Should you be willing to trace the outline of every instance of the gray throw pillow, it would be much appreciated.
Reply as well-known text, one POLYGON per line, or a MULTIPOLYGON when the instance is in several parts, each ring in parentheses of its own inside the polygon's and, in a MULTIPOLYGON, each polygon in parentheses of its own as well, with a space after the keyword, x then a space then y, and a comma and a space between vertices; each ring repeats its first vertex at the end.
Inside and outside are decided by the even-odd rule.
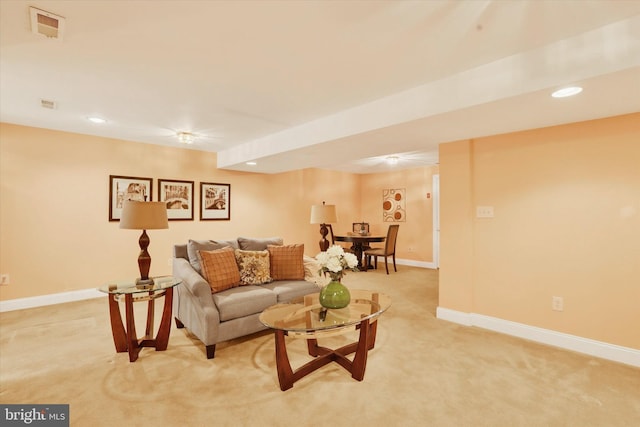
POLYGON ((238 237, 239 249, 243 250, 256 251, 261 251, 266 250, 268 245, 276 245, 280 246, 283 245, 283 239, 280 237, 272 237, 259 239, 257 238, 250 238, 238 237))
POLYGON ((230 247, 234 249, 238 249, 238 244, 236 240, 189 240, 187 246, 187 252, 190 263, 197 272, 202 275, 201 262, 198 252, 202 250, 205 251, 210 251, 226 247, 230 247))

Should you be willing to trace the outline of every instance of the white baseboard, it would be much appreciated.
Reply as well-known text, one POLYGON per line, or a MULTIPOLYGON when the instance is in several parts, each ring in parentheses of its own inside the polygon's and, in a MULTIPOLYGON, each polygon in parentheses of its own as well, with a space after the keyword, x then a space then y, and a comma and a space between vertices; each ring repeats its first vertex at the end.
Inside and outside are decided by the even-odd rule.
POLYGON ((461 324, 465 326, 473 326, 472 314, 468 313, 462 312, 438 306, 436 310, 436 317, 439 319, 446 320, 455 323, 461 324))
POLYGON ((640 350, 625 347, 598 341, 564 333, 501 319, 473 313, 466 313, 441 307, 437 307, 436 318, 468 326, 474 326, 549 345, 633 366, 640 367, 640 350))
MULTIPOLYGON (((404 265, 417 267, 431 269, 435 269, 435 263, 432 262, 420 261, 401 259, 396 259, 396 265, 404 265)), ((384 261, 382 261, 383 266, 384 268, 384 261)), ((380 259, 379 262, 380 264, 380 259)))
POLYGON ((32 308, 49 305, 64 303, 106 296, 106 294, 101 292, 96 289, 86 289, 84 290, 74 291, 24 298, 2 301, 0 301, 0 312, 4 312, 32 308))

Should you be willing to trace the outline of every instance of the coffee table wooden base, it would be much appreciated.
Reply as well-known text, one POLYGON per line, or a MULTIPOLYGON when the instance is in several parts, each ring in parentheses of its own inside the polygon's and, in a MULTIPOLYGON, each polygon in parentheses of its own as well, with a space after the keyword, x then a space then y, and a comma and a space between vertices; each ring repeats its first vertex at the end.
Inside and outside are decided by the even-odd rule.
POLYGON ((117 352, 128 352, 130 362, 137 361, 140 350, 144 347, 149 347, 154 348, 158 351, 163 351, 167 349, 171 325, 171 319, 173 292, 173 287, 168 289, 157 291, 150 291, 148 296, 140 298, 136 298, 131 294, 125 294, 125 307, 126 329, 123 323, 119 306, 118 295, 109 294, 109 308, 112 331, 115 347, 117 352), (144 338, 138 339, 136 332, 133 305, 134 301, 148 301, 146 326, 144 338), (153 339, 154 315, 154 300, 163 296, 165 297, 163 312, 159 328, 156 337, 153 339))
POLYGON ((289 390, 295 382, 331 362, 335 362, 351 373, 353 378, 361 382, 364 377, 369 349, 374 348, 377 322, 370 324, 367 318, 357 326, 360 330, 358 341, 334 350, 317 345, 317 339, 313 337, 308 339, 308 352, 314 359, 293 371, 287 353, 285 339, 287 332, 279 329, 275 330, 276 364, 281 391, 289 390), (355 352, 353 362, 345 356, 355 352))

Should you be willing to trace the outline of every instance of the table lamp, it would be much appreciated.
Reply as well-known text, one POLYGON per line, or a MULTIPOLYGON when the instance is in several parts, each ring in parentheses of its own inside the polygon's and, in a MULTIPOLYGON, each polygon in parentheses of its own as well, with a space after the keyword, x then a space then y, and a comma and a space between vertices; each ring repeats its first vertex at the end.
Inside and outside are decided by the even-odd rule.
POLYGON ((324 201, 323 201, 322 205, 312 205, 311 210, 311 217, 310 224, 320 224, 320 233, 322 237, 319 243, 321 251, 325 251, 329 248, 330 244, 326 237, 328 230, 326 224, 335 223, 337 222, 336 210, 335 205, 326 205, 324 201))
POLYGON ((139 239, 139 244, 141 251, 138 258, 140 277, 136 281, 136 286, 140 287, 144 287, 154 284, 153 279, 149 277, 151 258, 147 250, 150 240, 146 230, 155 229, 168 229, 168 223, 166 203, 161 202, 124 201, 120 223, 120 229, 126 229, 143 230, 142 234, 139 239))

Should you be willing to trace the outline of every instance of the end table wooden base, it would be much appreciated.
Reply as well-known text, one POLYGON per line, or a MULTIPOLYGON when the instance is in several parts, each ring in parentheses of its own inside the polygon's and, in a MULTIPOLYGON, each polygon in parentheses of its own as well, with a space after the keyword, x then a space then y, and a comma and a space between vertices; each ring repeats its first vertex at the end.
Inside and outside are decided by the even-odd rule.
POLYGON ((162 290, 150 291, 147 296, 135 298, 133 294, 124 294, 125 306, 126 330, 120 312, 118 295, 109 293, 109 309, 112 331, 116 352, 128 352, 130 362, 137 361, 140 350, 144 347, 150 347, 160 351, 166 350, 170 333, 173 293, 173 287, 162 290), (138 340, 135 325, 133 303, 140 301, 148 301, 145 336, 138 340), (156 337, 153 338, 155 299, 162 297, 165 297, 162 317, 156 337))

